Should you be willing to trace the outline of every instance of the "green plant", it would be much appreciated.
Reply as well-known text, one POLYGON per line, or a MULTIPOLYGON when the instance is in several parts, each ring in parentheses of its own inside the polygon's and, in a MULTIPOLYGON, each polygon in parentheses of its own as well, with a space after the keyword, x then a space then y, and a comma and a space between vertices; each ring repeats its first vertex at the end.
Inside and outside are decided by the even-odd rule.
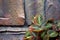
MULTIPOLYGON (((56 37, 60 37, 60 21, 54 21, 54 19, 52 18, 43 23, 42 19, 43 21, 43 19, 41 15, 36 15, 38 16, 34 17, 33 24, 31 25, 34 30, 30 33, 29 34, 29 30, 27 34, 26 32, 26 37, 30 36, 28 37, 33 36, 34 36, 34 40, 39 40, 37 39, 44 40, 50 40, 50 38, 54 38, 56 39, 56 37), (39 37, 40 37, 40 38, 39 39, 39 37)), ((55 39, 51 39, 53 40, 55 39)), ((60 40, 60 39, 59 38, 59 40, 60 40)))

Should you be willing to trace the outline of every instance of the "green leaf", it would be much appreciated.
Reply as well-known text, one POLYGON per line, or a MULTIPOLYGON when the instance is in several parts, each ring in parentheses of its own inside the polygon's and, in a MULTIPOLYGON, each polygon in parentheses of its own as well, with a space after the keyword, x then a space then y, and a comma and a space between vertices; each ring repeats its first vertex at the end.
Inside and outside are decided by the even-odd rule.
POLYGON ((29 31, 27 31, 25 35, 25 37, 31 36, 29 31))
POLYGON ((45 38, 44 37, 46 34, 46 32, 44 32, 41 34, 41 38, 45 38))
POLYGON ((49 23, 44 27, 48 29, 52 27, 52 24, 49 23))
POLYGON ((27 38, 31 38, 33 36, 27 36, 29 37, 25 37, 27 38))
POLYGON ((43 20, 41 15, 38 15, 37 21, 38 21, 39 26, 42 25, 42 20, 43 20))
POLYGON ((40 14, 37 19, 38 19, 38 24, 42 23, 41 22, 40 19, 41 21, 40 14))
POLYGON ((32 35, 35 37, 38 35, 32 32, 32 35))
POLYGON ((36 30, 38 30, 40 28, 37 26, 32 27, 36 30))
POLYGON ((60 27, 60 23, 59 21, 57 25, 58 27, 59 29, 60 27))
POLYGON ((52 30, 50 30, 46 33, 48 33, 50 37, 57 37, 58 35, 58 33, 52 30))
POLYGON ((36 27, 32 27, 36 30, 42 30, 44 29, 37 26, 34 26, 36 27))
POLYGON ((43 39, 44 40, 49 40, 49 35, 46 34, 43 39))

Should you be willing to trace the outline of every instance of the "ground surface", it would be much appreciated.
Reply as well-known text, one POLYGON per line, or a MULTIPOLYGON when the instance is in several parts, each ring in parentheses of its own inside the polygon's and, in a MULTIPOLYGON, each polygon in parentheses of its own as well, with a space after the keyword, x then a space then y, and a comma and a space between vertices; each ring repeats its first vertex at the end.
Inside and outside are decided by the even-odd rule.
POLYGON ((25 35, 18 35, 6 34, 0 34, 0 40, 23 40, 23 36, 25 35))

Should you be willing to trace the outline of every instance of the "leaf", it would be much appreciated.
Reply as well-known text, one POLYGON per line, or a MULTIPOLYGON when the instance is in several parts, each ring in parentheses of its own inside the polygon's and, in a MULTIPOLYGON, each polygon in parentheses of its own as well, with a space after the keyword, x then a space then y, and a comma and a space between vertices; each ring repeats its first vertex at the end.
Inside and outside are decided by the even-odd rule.
POLYGON ((37 26, 32 27, 36 30, 38 30, 40 28, 37 26))
POLYGON ((37 26, 32 27, 36 30, 42 30, 44 29, 37 26))
POLYGON ((39 26, 43 25, 42 24, 42 20, 43 20, 41 15, 38 15, 37 20, 39 26))
POLYGON ((49 35, 45 35, 43 39, 44 40, 49 40, 49 35))
POLYGON ((38 35, 32 32, 32 34, 34 37, 38 37, 36 36, 38 35))
POLYGON ((33 36, 27 36, 29 37, 25 37, 27 38, 31 38, 33 36))
POLYGON ((46 32, 44 32, 41 34, 41 38, 45 38, 44 37, 46 34, 46 32))
POLYGON ((52 24, 49 23, 44 27, 48 29, 52 27, 52 24))
POLYGON ((25 37, 31 36, 29 31, 27 31, 25 35, 25 37))
POLYGON ((60 23, 59 21, 57 25, 58 27, 59 29, 60 27, 60 23))
POLYGON ((50 37, 57 37, 58 35, 58 33, 52 30, 50 30, 46 33, 48 33, 50 37))

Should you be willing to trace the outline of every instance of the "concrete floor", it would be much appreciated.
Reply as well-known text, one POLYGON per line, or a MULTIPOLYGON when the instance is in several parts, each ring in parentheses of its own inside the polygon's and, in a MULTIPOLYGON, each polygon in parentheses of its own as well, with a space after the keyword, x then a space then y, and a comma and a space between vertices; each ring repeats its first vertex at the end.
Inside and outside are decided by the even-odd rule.
POLYGON ((23 40, 24 35, 20 35, 22 34, 18 35, 8 34, 0 34, 0 40, 23 40))

